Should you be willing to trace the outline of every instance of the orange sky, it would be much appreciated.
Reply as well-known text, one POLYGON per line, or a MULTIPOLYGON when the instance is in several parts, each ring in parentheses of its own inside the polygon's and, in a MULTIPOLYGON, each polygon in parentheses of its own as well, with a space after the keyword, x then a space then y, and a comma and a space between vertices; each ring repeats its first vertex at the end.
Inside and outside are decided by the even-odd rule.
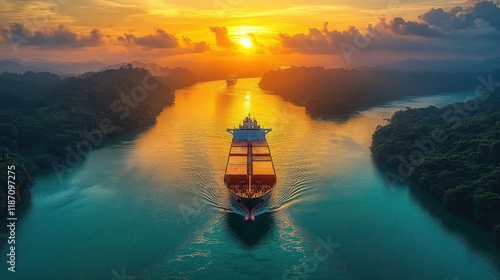
MULTIPOLYGON (((442 8, 447 11, 456 6, 466 6, 478 1, 469 1, 467 5, 464 1, 370 0, 335 1, 331 0, 308 1, 302 0, 278 0, 270 1, 250 0, 166 1, 144 0, 115 1, 111 0, 41 0, 13 1, 1 0, 0 5, 0 24, 2 35, 0 50, 2 59, 11 58, 29 59, 34 57, 65 61, 103 60, 116 62, 137 59, 161 61, 206 60, 215 59, 260 59, 277 62, 298 61, 308 55, 314 55, 320 65, 326 55, 340 55, 345 62, 345 50, 330 51, 322 47, 323 42, 337 48, 343 40, 350 45, 355 44, 348 40, 354 36, 348 34, 350 26, 366 35, 368 25, 378 25, 382 17, 392 24, 392 20, 397 17, 418 23, 423 21, 418 17, 433 8, 442 8), (327 30, 323 27, 328 22, 327 30)), ((424 44, 430 37, 416 38, 422 34, 402 34, 388 28, 391 38, 404 35, 410 51, 412 39, 424 44)), ((403 58, 407 55, 403 46, 393 55, 403 58)), ((374 44, 373 52, 384 51, 384 47, 374 44)), ((363 48, 356 46, 359 52, 369 49, 362 44, 363 48)), ((474 22, 478 29, 483 27, 482 22, 474 22)), ((442 26, 430 26, 435 29, 444 30, 442 26)), ((413 54, 426 52, 411 50, 413 54)))

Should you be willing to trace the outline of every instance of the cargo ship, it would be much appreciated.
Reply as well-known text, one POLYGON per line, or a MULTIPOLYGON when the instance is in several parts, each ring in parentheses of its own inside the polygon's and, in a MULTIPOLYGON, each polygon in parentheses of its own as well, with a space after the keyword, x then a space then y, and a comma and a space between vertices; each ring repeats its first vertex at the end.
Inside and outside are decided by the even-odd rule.
POLYGON ((229 85, 235 85, 237 81, 237 77, 236 74, 231 74, 230 76, 229 74, 226 80, 226 84, 229 85))
POLYGON ((245 221, 254 223, 256 211, 266 204, 270 197, 277 180, 274 166, 266 138, 266 134, 272 131, 270 128, 261 128, 258 124, 255 118, 251 118, 250 113, 243 121, 239 128, 227 129, 233 136, 224 177, 224 182, 229 191, 232 202, 245 213, 245 221))

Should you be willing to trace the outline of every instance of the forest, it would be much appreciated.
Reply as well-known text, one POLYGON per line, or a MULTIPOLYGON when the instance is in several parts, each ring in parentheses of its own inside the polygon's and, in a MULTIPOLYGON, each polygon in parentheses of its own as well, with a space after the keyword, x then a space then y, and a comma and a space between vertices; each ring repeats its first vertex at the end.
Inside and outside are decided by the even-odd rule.
POLYGON ((409 72, 394 70, 368 70, 364 71, 343 69, 327 69, 320 67, 292 67, 286 69, 266 72, 258 85, 263 89, 271 91, 289 101, 306 108, 309 113, 324 114, 346 114, 406 96, 429 95, 444 92, 454 92, 472 89, 478 84, 476 73, 427 72, 409 72))
POLYGON ((472 93, 470 98, 462 103, 451 104, 441 108, 432 106, 419 109, 408 109, 396 112, 386 125, 377 127, 373 135, 371 149, 373 158, 376 162, 388 165, 396 170, 400 179, 409 179, 428 191, 443 204, 446 208, 469 217, 479 224, 492 229, 496 237, 500 240, 500 89, 489 91, 485 89, 478 94, 472 93))
MULTIPOLYGON (((54 171, 62 174, 75 164, 75 153, 80 160, 89 152, 101 144, 104 139, 155 123, 157 115, 168 105, 174 102, 173 90, 165 84, 164 78, 153 77, 149 70, 128 65, 120 68, 64 79, 57 75, 46 72, 41 73, 27 72, 23 74, 3 72, 0 76, 0 137, 0 217, 5 216, 7 196, 7 166, 16 165, 16 194, 18 203, 29 194, 29 186, 37 173, 54 171)), ((182 72, 171 76, 180 79, 182 72)), ((170 84, 177 84, 173 80, 170 84)))

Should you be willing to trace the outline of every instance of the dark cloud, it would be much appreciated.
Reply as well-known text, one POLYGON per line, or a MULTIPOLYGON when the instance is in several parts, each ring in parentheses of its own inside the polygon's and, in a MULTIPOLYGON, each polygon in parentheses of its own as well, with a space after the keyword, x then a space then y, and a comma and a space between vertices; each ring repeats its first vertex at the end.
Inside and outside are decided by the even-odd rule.
POLYGON ((98 46, 104 43, 103 40, 104 37, 99 29, 94 29, 87 35, 79 35, 63 25, 60 25, 56 28, 45 28, 40 31, 31 31, 22 24, 16 23, 11 23, 8 28, 0 28, 0 32, 7 42, 17 45, 23 45, 56 48, 64 48, 66 47, 77 48, 98 46))
POLYGON ((131 46, 135 45, 144 47, 148 49, 157 48, 161 48, 166 49, 179 47, 179 43, 175 35, 170 34, 166 32, 162 29, 158 27, 155 34, 145 35, 147 36, 137 37, 132 34, 126 34, 117 38, 119 42, 126 46, 131 46))
MULTIPOLYGON (((104 38, 108 38, 112 40, 110 36, 103 35, 100 30, 94 29, 87 35, 79 35, 63 25, 60 25, 56 28, 45 28, 40 31, 31 31, 22 24, 14 23, 7 28, 0 28, 1 39, 3 37, 3 43, 12 44, 16 49, 18 45, 37 46, 43 48, 78 48, 98 46, 105 44, 104 38)), ((137 36, 133 34, 125 34, 122 36, 116 37, 116 41, 120 44, 128 47, 139 46, 148 49, 176 49, 182 52, 204 52, 210 49, 209 45, 204 41, 198 42, 194 42, 187 37, 183 37, 184 46, 181 47, 175 35, 167 33, 162 29, 156 29, 156 33, 143 36, 137 36)))
POLYGON ((223 27, 215 26, 213 27, 209 27, 211 31, 215 34, 216 38, 216 44, 221 47, 226 48, 232 48, 235 46, 234 44, 228 36, 228 32, 226 27, 223 27))
MULTIPOLYGON (((279 34, 277 38, 280 42, 279 47, 285 52, 299 52, 313 54, 320 54, 339 53, 340 51, 338 47, 341 42, 352 42, 357 37, 361 35, 360 31, 356 27, 351 27, 346 31, 339 31, 335 30, 331 31, 328 30, 328 23, 325 23, 322 31, 316 28, 310 28, 307 34, 301 33, 292 35, 284 34, 279 34)), ((274 47, 271 49, 276 52, 278 49, 274 47)))
MULTIPOLYGON (((442 8, 436 9, 432 8, 431 10, 424 14, 419 16, 420 19, 426 22, 431 25, 436 26, 443 26, 448 22, 450 21, 451 17, 451 15, 443 10, 442 8)), ((460 9, 462 8, 458 7, 456 7, 460 9)), ((457 10, 455 13, 458 12, 457 10)))
POLYGON ((422 23, 411 21, 405 21, 402 17, 397 17, 389 21, 381 18, 378 28, 390 33, 398 35, 416 36, 429 37, 437 37, 442 36, 441 30, 430 25, 426 23, 422 23))
POLYGON ((445 31, 462 30, 460 29, 474 28, 476 25, 477 19, 488 23, 492 27, 500 31, 500 7, 498 2, 484 1, 469 1, 465 7, 456 7, 447 11, 440 9, 433 9, 419 16, 419 19, 432 26, 438 27, 445 31))
POLYGON ((194 53, 198 53, 205 52, 211 49, 209 45, 204 41, 197 42, 193 42, 190 38, 186 37, 183 37, 184 44, 188 50, 189 50, 194 53))
POLYGON ((271 48, 272 52, 289 53, 294 52, 312 54, 345 54, 347 48, 348 52, 373 51, 383 51, 405 53, 409 52, 420 53, 436 53, 443 52, 449 54, 483 54, 487 53, 497 55, 500 48, 500 6, 499 2, 481 1, 471 1, 464 7, 456 7, 446 11, 442 9, 432 9, 424 14, 419 16, 418 21, 407 21, 400 17, 389 19, 381 19, 374 25, 369 25, 365 32, 361 32, 355 27, 350 27, 347 31, 329 30, 326 22, 322 30, 311 27, 307 33, 301 33, 292 35, 280 34, 276 39, 280 42, 271 48))

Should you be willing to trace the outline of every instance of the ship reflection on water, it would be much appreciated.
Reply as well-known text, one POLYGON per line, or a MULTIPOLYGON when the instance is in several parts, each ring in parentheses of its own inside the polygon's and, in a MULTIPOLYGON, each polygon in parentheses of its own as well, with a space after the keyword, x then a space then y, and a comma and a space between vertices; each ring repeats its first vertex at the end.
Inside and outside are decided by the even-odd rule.
POLYGON ((262 241, 266 239, 270 234, 275 226, 274 217, 272 213, 268 212, 260 214, 254 223, 248 223, 243 220, 239 214, 229 212, 226 214, 225 221, 231 235, 241 242, 244 246, 249 247, 253 247, 257 245, 262 241))

